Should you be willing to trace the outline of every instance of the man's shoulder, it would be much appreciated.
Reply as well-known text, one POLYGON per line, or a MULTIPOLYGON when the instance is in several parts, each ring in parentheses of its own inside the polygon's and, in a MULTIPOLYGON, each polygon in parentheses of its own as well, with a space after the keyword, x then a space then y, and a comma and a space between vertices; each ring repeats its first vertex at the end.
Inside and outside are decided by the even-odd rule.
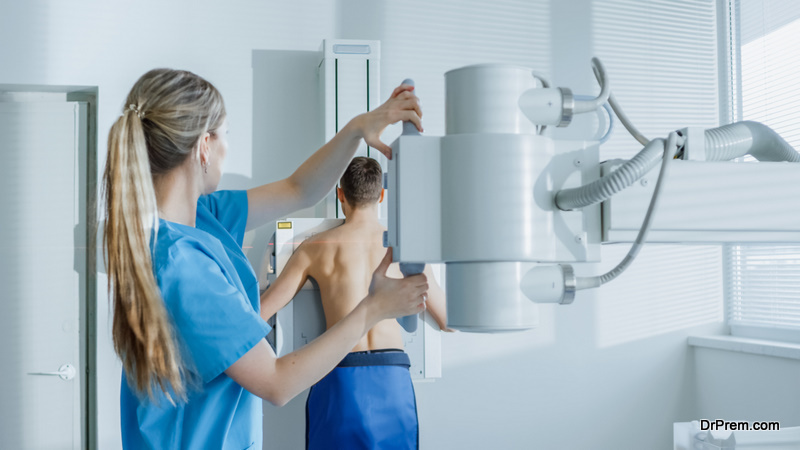
POLYGON ((365 231, 371 230, 370 229, 356 225, 345 223, 338 226, 315 234, 306 239, 306 242, 330 246, 337 246, 347 242, 363 239, 365 236, 365 231))
POLYGON ((323 246, 334 246, 339 244, 343 239, 343 234, 340 229, 343 226, 339 226, 334 228, 330 229, 314 234, 306 239, 303 244, 307 246, 313 245, 314 247, 323 246))
POLYGON ((317 233, 305 239, 298 248, 296 252, 304 253, 313 260, 318 262, 328 254, 337 249, 345 240, 341 233, 335 231, 340 227, 317 233))

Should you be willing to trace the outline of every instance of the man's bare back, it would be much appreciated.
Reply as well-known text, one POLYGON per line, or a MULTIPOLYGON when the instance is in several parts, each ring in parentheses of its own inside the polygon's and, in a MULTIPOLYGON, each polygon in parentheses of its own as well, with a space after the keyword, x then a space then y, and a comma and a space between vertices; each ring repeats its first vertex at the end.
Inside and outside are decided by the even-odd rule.
MULTIPOLYGON (((266 320, 287 304, 296 294, 308 278, 314 279, 320 289, 322 304, 326 320, 326 328, 330 328, 352 311, 367 294, 373 273, 386 253, 382 245, 383 227, 374 215, 369 214, 356 218, 349 219, 341 226, 312 236, 302 243, 294 253, 277 279, 262 296, 262 317, 266 320)), ((400 326, 395 319, 381 321, 367 333, 352 350, 359 351, 390 348, 403 349, 403 343, 400 326)), ((446 329, 444 293, 435 281, 431 269, 427 266, 425 271, 429 281, 428 310, 441 329, 446 329)), ((387 272, 387 277, 402 278, 397 264, 392 264, 387 272)))
MULTIPOLYGON (((311 262, 306 273, 317 282, 320 291, 327 329, 350 313, 367 294, 372 275, 387 251, 381 245, 384 228, 376 221, 373 223, 347 223, 309 238, 303 244, 311 262)), ((391 348, 404 348, 399 325, 395 319, 381 321, 367 333, 352 351, 358 351, 391 348)), ((403 277, 394 263, 387 272, 388 276, 398 278, 403 277)))

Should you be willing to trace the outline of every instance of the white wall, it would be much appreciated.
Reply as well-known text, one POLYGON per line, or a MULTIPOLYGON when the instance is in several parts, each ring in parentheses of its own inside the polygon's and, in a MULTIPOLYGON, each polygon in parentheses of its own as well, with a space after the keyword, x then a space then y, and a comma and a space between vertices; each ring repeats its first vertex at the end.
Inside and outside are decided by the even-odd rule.
MULTIPOLYGON (((165 66, 193 70, 215 83, 225 97, 231 125, 230 148, 223 188, 244 188, 289 172, 258 166, 253 162, 269 164, 268 154, 278 168, 297 157, 273 148, 252 148, 258 124, 253 124, 252 50, 317 50, 322 38, 380 39, 382 43, 382 92, 384 98, 401 79, 415 77, 425 113, 426 132, 443 134, 443 70, 477 62, 508 62, 534 67, 550 75, 556 84, 567 84, 586 93, 595 90, 587 64, 591 51, 592 1, 584 0, 567 2, 531 1, 503 1, 373 2, 361 0, 279 2, 254 0, 233 2, 188 1, 160 2, 150 0, 128 3, 83 0, 70 2, 5 2, 0 17, 0 84, 77 85, 99 87, 99 165, 103 167, 107 132, 120 110, 126 93, 138 76, 152 67, 165 66), (406 32, 410 24, 421 25, 413 35, 406 32), (505 21, 490 27, 489 20, 505 21)), ((631 271, 598 292, 582 294, 573 306, 542 308, 542 327, 525 333, 498 335, 447 334, 443 339, 443 378, 433 383, 417 384, 422 448, 671 448, 671 422, 697 418, 695 406, 694 364, 685 343, 687 334, 720 332, 721 269, 716 248, 694 249, 649 247, 631 271), (696 277, 712 280, 704 289, 690 293, 672 269, 692 261, 705 268, 696 277)), ((119 366, 111 348, 104 277, 98 281, 98 381, 100 449, 119 448, 119 366)), ((302 404, 266 413, 271 416, 284 414, 264 427, 268 442, 298 444, 303 432, 302 404)), ((625 255, 626 245, 603 248, 603 264, 579 267, 585 273, 606 269, 625 255)))

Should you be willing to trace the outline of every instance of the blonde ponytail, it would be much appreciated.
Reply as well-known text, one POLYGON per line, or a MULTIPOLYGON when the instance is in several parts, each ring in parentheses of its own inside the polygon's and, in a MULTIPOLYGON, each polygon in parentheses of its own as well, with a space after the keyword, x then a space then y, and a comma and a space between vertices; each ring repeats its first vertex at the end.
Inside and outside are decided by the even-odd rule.
POLYGON ((106 214, 104 245, 109 281, 109 290, 114 311, 112 331, 115 351, 121 359, 131 388, 154 399, 154 388, 163 391, 171 402, 186 398, 186 369, 154 274, 151 251, 151 239, 155 242, 158 222, 153 177, 166 173, 178 166, 187 158, 203 133, 212 131, 221 125, 225 112, 220 93, 209 83, 191 72, 157 69, 147 73, 134 85, 122 114, 109 131, 108 154, 103 180, 106 214))

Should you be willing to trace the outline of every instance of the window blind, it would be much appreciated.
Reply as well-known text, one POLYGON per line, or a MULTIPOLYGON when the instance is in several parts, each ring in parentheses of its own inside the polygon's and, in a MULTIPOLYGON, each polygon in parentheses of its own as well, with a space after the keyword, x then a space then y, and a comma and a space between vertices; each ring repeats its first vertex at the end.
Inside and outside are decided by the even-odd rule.
MULTIPOLYGON (((606 0, 592 2, 593 51, 606 65, 614 94, 626 113, 639 130, 650 139, 665 137, 672 131, 688 126, 713 127, 718 126, 720 106, 717 21, 716 2, 712 0, 606 0)), ((598 291, 598 346, 605 347, 706 323, 720 323, 724 320, 722 255, 719 246, 654 245, 649 244, 627 272, 598 291)), ((630 159, 643 147, 618 123, 611 137, 601 148, 601 160, 615 158, 630 159)), ((610 245, 602 248, 603 269, 609 269, 622 259, 630 245, 610 245)))
MULTIPOLYGON (((771 127, 796 148, 800 148, 800 85, 797 80, 800 69, 800 52, 796 44, 800 38, 800 3, 792 0, 736 0, 733 26, 738 28, 740 48, 731 50, 740 52, 741 105, 742 119, 761 122, 771 127)), ((726 296, 728 304, 728 320, 733 335, 800 341, 800 245, 733 245, 726 248, 726 296)))
POLYGON ((741 43, 742 119, 762 122, 771 127, 796 148, 800 147, 800 86, 797 79, 800 72, 800 49, 797 44, 800 39, 800 2, 789 0, 741 0, 739 16, 741 21, 741 43))
MULTIPOLYGON (((471 64, 489 63, 516 64, 547 74, 550 70, 551 33, 549 0, 441 0, 434 2, 423 0, 410 0, 402 2, 384 2, 386 21, 383 25, 381 90, 384 99, 404 77, 414 79, 424 112, 424 124, 427 135, 444 135, 445 129, 444 107, 445 103, 444 75, 447 71, 471 64)), ((384 142, 391 142, 392 134, 388 132, 384 142)))
MULTIPOLYGON (((607 0, 593 3, 595 53, 605 63, 612 85, 612 90, 620 104, 637 128, 650 139, 668 136, 669 132, 688 126, 713 127, 719 124, 719 101, 717 51, 716 6, 714 0, 687 0, 683 1, 661 0, 607 0)), ((618 126, 609 141, 601 147, 603 159, 631 157, 643 147, 632 138, 622 126, 618 126)))
POLYGON ((800 341, 800 246, 752 245, 736 245, 725 248, 725 257, 729 266, 726 271, 726 296, 729 301, 728 315, 729 323, 732 327, 732 334, 756 337, 775 338, 800 341))

